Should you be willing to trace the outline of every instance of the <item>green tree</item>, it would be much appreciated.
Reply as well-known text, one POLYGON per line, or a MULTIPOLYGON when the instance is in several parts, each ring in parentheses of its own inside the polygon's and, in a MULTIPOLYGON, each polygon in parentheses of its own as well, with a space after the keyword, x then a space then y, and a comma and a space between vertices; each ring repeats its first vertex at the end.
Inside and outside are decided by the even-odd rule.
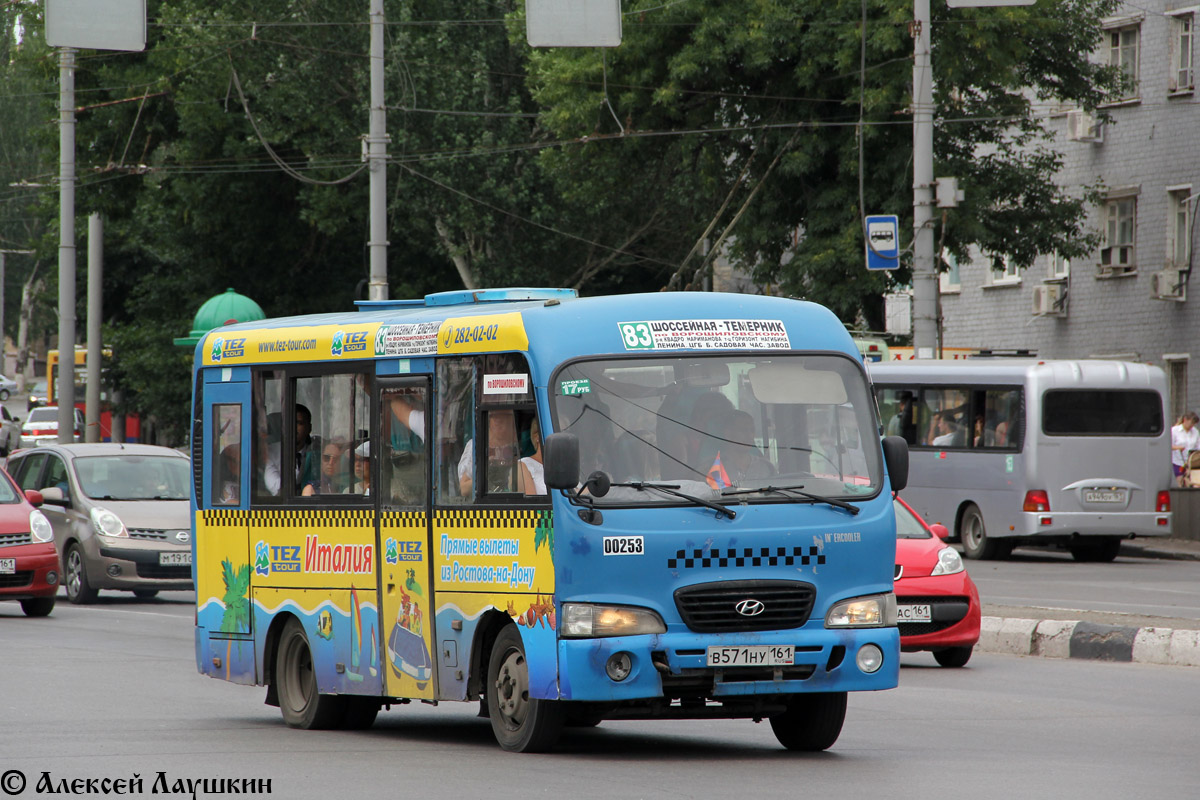
MULTIPOLYGON (((863 314, 872 327, 882 328, 882 295, 891 280, 908 282, 908 265, 890 277, 864 270, 861 212, 898 211, 911 231, 911 2, 888 0, 813 2, 702 0, 681 3, 637 0, 625 3, 624 43, 611 51, 556 49, 532 57, 530 77, 546 126, 555 136, 617 135, 603 159, 584 146, 542 155, 551 172, 569 177, 579 192, 606 186, 612 161, 690 164, 698 174, 681 175, 676 186, 684 192, 706 191, 715 212, 713 234, 728 232, 732 257, 761 281, 826 304, 848 322, 863 314)), ((1047 146, 1043 120, 1047 103, 1071 102, 1092 109, 1121 82, 1115 71, 1086 58, 1101 39, 1100 19, 1116 7, 1113 0, 1042 0, 1036 7, 950 10, 935 0, 933 7, 933 60, 937 126, 935 134, 936 173, 960 177, 967 203, 947 213, 936 234, 948 251, 963 254, 970 243, 1026 267, 1039 252, 1079 256, 1095 245, 1083 224, 1091 192, 1070 192, 1052 183, 1062 159, 1047 146)), ((683 260, 683 251, 656 252, 661 260, 683 260)), ((630 201, 635 206, 645 199, 635 191, 630 201)))

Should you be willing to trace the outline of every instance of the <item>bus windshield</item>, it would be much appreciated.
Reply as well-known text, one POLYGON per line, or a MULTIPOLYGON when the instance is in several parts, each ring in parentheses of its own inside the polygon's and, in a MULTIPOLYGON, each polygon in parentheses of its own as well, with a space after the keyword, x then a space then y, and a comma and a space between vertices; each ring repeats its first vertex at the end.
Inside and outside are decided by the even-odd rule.
POLYGON ((883 481, 875 409, 860 367, 846 357, 832 355, 639 358, 579 361, 563 366, 550 385, 557 431, 576 433, 580 442, 582 478, 599 469, 609 474, 614 486, 598 504, 625 505, 680 502, 677 495, 635 484, 656 483, 708 499, 742 489, 737 499, 752 502, 796 502, 795 490, 843 500, 875 495, 883 481))

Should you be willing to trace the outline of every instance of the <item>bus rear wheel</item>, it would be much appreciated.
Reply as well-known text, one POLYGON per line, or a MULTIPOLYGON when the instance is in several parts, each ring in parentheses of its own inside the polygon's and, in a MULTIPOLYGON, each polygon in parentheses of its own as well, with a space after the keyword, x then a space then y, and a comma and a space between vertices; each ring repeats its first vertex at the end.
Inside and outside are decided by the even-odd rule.
POLYGON ((555 744, 564 725, 566 713, 561 702, 530 697, 528 665, 522 639, 515 625, 506 625, 497 636, 489 659, 486 692, 488 711, 494 735, 503 750, 514 752, 544 752, 555 744))
POLYGON ((778 741, 788 750, 813 752, 826 750, 834 744, 839 737, 844 722, 847 705, 847 692, 793 695, 787 702, 787 710, 770 718, 770 724, 778 741))
POLYGON ((966 507, 963 514, 959 530, 964 553, 967 558, 979 560, 990 560, 1003 558, 1012 553, 1012 543, 987 537, 983 516, 977 506, 971 504, 966 507))
POLYGON ((343 697, 319 694, 314 665, 307 638, 300 622, 293 617, 286 624, 276 649, 277 657, 274 677, 279 705, 285 722, 290 727, 305 729, 327 729, 340 727, 345 720, 346 706, 343 697))

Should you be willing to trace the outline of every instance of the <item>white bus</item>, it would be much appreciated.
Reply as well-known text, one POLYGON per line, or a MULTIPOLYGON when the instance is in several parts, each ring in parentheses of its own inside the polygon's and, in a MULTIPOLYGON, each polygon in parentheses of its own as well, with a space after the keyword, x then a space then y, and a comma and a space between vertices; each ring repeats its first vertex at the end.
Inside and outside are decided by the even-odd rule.
POLYGON ((1170 425, 1163 407, 1168 388, 1163 370, 1150 365, 1112 361, 978 358, 954 361, 915 361, 868 364, 886 433, 903 436, 910 445, 911 472, 904 499, 930 523, 940 522, 960 538, 967 557, 978 559, 1004 558, 1020 543, 1065 546, 1078 561, 1110 561, 1116 557, 1122 539, 1138 536, 1165 536, 1171 534, 1170 493, 1170 425))

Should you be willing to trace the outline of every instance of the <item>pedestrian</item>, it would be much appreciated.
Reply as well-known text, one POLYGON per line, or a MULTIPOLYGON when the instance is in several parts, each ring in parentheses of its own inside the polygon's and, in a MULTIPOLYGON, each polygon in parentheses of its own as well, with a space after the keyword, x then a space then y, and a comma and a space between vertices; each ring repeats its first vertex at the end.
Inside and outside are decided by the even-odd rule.
POLYGON ((1171 456, 1173 471, 1179 486, 1186 486, 1185 475, 1188 456, 1193 450, 1200 450, 1200 431, 1195 424, 1200 421, 1200 417, 1194 411, 1187 411, 1181 417, 1179 423, 1171 428, 1171 456))

